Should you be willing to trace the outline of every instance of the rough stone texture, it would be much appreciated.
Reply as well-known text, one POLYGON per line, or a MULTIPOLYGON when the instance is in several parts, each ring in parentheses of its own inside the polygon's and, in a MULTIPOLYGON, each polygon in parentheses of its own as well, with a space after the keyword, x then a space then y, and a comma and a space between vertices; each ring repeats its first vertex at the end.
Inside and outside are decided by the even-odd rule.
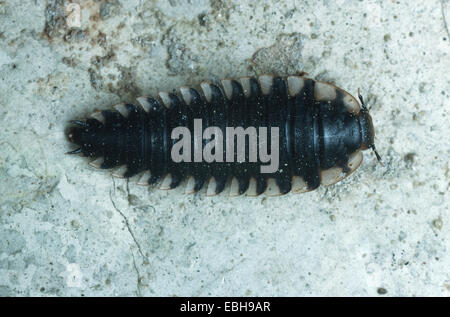
POLYGON ((449 136, 450 48, 449 34, 450 2, 437 0, 383 1, 319 1, 279 0, 275 1, 89 0, 81 1, 81 29, 66 26, 66 1, 0 0, 0 296, 185 295, 275 295, 450 296, 449 136), (271 72, 281 73, 307 72, 311 77, 328 80, 355 94, 359 87, 368 98, 377 130, 376 143, 386 165, 381 167, 370 152, 357 172, 341 183, 306 194, 251 198, 205 197, 203 193, 187 197, 179 189, 167 193, 111 178, 108 172, 91 169, 83 159, 63 154, 71 148, 64 135, 68 120, 87 115, 95 109, 104 109, 120 101, 132 101, 140 94, 154 94, 159 90, 171 91, 180 85, 198 85, 201 81, 271 72))

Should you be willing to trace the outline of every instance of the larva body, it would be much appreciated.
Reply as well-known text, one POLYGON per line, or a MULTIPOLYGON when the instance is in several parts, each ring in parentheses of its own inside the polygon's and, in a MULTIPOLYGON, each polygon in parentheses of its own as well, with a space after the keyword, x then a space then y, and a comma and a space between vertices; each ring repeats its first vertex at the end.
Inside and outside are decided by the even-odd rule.
MULTIPOLYGON (((371 118, 363 103, 361 108, 358 101, 347 92, 330 84, 299 76, 279 77, 264 75, 257 79, 246 77, 235 80, 221 80, 221 86, 208 83, 201 83, 201 91, 191 88, 180 88, 180 95, 160 92, 158 100, 147 96, 138 98, 140 105, 125 104, 117 105, 114 110, 107 110, 93 113, 90 118, 82 121, 73 121, 73 125, 68 131, 69 140, 79 145, 80 149, 73 151, 95 159, 90 165, 106 169, 118 167, 113 175, 127 177, 142 173, 139 184, 158 184, 161 189, 175 188, 184 180, 188 180, 186 192, 195 192, 207 185, 207 195, 214 195, 223 191, 230 181, 230 195, 246 194, 252 196, 261 194, 278 195, 293 191, 299 193, 313 190, 322 185, 331 185, 345 178, 361 164, 363 157, 361 150, 373 148, 374 132, 371 118), (184 127, 194 131, 194 119, 202 119, 203 129, 214 126, 224 130, 229 127, 279 128, 279 167, 274 173, 261 173, 262 162, 249 162, 250 150, 246 148, 244 162, 175 162, 171 156, 171 149, 178 140, 170 138, 175 127, 184 127)), ((204 140, 200 145, 193 140, 192 148, 202 149, 209 141, 204 140)), ((224 143, 222 149, 227 149, 224 143)))

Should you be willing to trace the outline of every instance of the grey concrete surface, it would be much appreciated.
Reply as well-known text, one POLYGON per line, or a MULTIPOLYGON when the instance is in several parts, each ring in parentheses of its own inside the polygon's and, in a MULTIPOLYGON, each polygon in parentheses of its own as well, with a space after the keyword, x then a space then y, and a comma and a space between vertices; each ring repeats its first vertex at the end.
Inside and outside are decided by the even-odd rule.
POLYGON ((450 296, 449 136, 450 44, 448 25, 450 18, 450 2, 433 0, 386 1, 366 0, 307 1, 295 0, 260 1, 154 0, 99 0, 71 1, 81 5, 80 28, 67 25, 66 0, 0 0, 0 296, 208 296, 213 295, 266 296, 417 296, 450 296), (183 85, 197 86, 201 81, 267 73, 290 74, 302 71, 308 72, 310 77, 330 81, 354 94, 360 88, 370 104, 376 130, 376 143, 386 165, 382 167, 368 151, 360 169, 341 183, 306 194, 255 198, 182 194, 181 188, 168 192, 136 185, 134 180, 113 179, 108 172, 92 169, 84 159, 63 154, 71 148, 64 134, 68 121, 123 101, 133 101, 137 96, 172 90, 183 85))

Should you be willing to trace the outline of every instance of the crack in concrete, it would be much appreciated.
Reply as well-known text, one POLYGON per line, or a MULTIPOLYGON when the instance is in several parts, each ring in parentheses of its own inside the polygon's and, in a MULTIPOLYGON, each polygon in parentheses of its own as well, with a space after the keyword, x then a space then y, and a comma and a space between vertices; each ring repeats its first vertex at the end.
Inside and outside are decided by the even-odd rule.
POLYGON ((444 0, 442 0, 440 1, 441 5, 441 12, 443 20, 444 26, 445 31, 446 29, 447 35, 447 39, 450 40, 450 34, 447 23, 445 14, 444 9, 444 0))
POLYGON ((218 276, 214 278, 210 281, 204 285, 201 286, 200 289, 197 290, 194 296, 195 297, 204 296, 206 295, 202 295, 202 292, 207 291, 207 289, 217 281, 218 281, 221 277, 223 282, 225 278, 224 275, 232 271, 239 265, 243 263, 247 259, 241 259, 239 262, 233 265, 229 268, 223 270, 219 272, 218 276))
MULTIPOLYGON (((131 229, 131 227, 127 218, 122 211, 118 209, 112 197, 112 190, 110 190, 110 199, 112 204, 114 208, 122 217, 124 221, 128 231, 130 234, 137 247, 140 254, 143 258, 144 260, 148 260, 146 256, 144 254, 140 245, 131 229)), ((113 177, 112 176, 113 184, 113 188, 115 194, 115 182, 113 177)))
POLYGON ((133 265, 135 270, 137 274, 137 295, 140 297, 142 297, 142 294, 140 288, 140 273, 137 267, 135 259, 133 252, 131 252, 131 253, 133 260, 133 265))

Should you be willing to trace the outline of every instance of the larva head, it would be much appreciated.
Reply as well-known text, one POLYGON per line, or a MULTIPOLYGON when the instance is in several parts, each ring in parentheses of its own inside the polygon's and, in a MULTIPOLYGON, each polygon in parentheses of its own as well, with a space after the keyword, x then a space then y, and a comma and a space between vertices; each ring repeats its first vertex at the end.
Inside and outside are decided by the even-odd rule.
POLYGON ((363 109, 360 117, 359 117, 361 136, 361 149, 368 149, 373 147, 374 145, 374 128, 373 124, 372 119, 368 111, 363 109))
POLYGON ((373 150, 376 156, 378 161, 382 164, 381 158, 376 149, 374 142, 374 138, 375 134, 374 127, 371 116, 370 117, 369 111, 365 104, 362 96, 359 93, 358 96, 361 102, 361 114, 359 117, 359 122, 361 134, 361 150, 369 149, 369 148, 373 150))

